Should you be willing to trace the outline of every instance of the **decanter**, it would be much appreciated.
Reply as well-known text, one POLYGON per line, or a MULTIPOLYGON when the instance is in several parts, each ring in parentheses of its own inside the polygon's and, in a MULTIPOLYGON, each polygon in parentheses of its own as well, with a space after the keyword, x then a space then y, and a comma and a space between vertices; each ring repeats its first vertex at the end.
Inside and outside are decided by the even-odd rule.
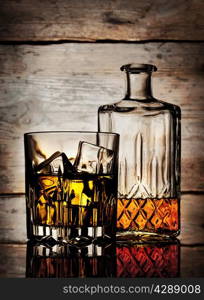
POLYGON ((120 101, 113 104, 100 106, 98 113, 98 130, 105 132, 114 132, 120 134, 119 155, 118 188, 117 211, 117 236, 118 240, 140 240, 144 239, 155 240, 163 240, 178 236, 180 229, 180 115, 181 115, 179 107, 154 98, 152 94, 151 83, 151 78, 152 72, 158 70, 155 66, 147 64, 129 64, 121 66, 121 70, 125 73, 126 81, 126 90, 124 98, 120 101))

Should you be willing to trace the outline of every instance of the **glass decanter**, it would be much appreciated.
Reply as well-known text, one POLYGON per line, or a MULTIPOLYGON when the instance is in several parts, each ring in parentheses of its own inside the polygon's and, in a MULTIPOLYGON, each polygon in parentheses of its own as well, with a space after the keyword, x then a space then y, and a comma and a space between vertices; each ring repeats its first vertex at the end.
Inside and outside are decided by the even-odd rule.
POLYGON ((178 236, 180 229, 180 107, 154 98, 152 94, 151 85, 151 76, 152 72, 157 70, 155 66, 147 64, 128 64, 121 67, 121 70, 125 72, 126 78, 126 91, 124 99, 111 105, 104 105, 99 108, 98 115, 98 127, 99 131, 120 133, 119 160, 118 185, 117 215, 117 235, 119 240, 152 239, 164 239, 178 236))

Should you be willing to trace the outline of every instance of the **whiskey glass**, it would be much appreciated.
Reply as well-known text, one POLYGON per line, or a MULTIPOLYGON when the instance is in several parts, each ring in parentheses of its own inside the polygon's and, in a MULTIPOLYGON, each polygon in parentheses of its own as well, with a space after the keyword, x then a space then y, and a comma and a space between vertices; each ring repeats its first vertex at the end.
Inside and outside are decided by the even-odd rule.
POLYGON ((82 132, 61 131, 59 132, 37 132, 27 133, 24 135, 25 151, 25 168, 27 223, 27 237, 32 240, 43 241, 47 243, 63 242, 73 244, 87 243, 94 242, 99 243, 108 239, 114 240, 116 227, 116 209, 118 154, 119 135, 112 133, 82 132))

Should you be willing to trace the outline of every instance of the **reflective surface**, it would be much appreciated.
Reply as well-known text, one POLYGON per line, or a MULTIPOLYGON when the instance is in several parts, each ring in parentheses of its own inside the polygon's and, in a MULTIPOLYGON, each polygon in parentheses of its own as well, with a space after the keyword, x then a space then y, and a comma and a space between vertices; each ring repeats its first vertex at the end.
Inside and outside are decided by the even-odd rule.
POLYGON ((96 245, 91 244, 83 247, 79 247, 68 245, 48 245, 36 243, 27 243, 27 260, 26 277, 33 277, 104 277, 130 277, 134 278, 139 277, 179 277, 180 273, 180 246, 179 241, 175 241, 167 244, 144 244, 124 245, 120 244, 96 245))
POLYGON ((79 247, 67 245, 55 245, 51 247, 47 245, 37 244, 28 243, 27 248, 27 260, 26 277, 55 277, 59 278, 66 277, 114 277, 116 273, 116 267, 115 246, 114 244, 103 246, 95 245, 91 244, 83 247, 79 247))
POLYGON ((117 247, 116 251, 117 261, 117 277, 159 277, 163 278, 174 277, 179 277, 180 271, 180 246, 178 242, 167 244, 150 244, 142 245, 139 244, 131 246, 123 246, 117 247))

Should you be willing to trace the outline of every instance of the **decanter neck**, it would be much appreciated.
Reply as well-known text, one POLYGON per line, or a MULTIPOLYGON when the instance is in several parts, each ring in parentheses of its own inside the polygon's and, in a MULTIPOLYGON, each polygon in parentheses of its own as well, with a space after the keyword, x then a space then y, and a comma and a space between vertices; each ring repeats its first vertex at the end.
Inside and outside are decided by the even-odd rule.
POLYGON ((153 66, 152 65, 136 64, 129 64, 131 65, 126 65, 122 67, 121 66, 121 70, 125 70, 126 76, 126 93, 124 99, 125 100, 147 100, 151 98, 152 98, 151 81, 151 72, 157 69, 153 66))

